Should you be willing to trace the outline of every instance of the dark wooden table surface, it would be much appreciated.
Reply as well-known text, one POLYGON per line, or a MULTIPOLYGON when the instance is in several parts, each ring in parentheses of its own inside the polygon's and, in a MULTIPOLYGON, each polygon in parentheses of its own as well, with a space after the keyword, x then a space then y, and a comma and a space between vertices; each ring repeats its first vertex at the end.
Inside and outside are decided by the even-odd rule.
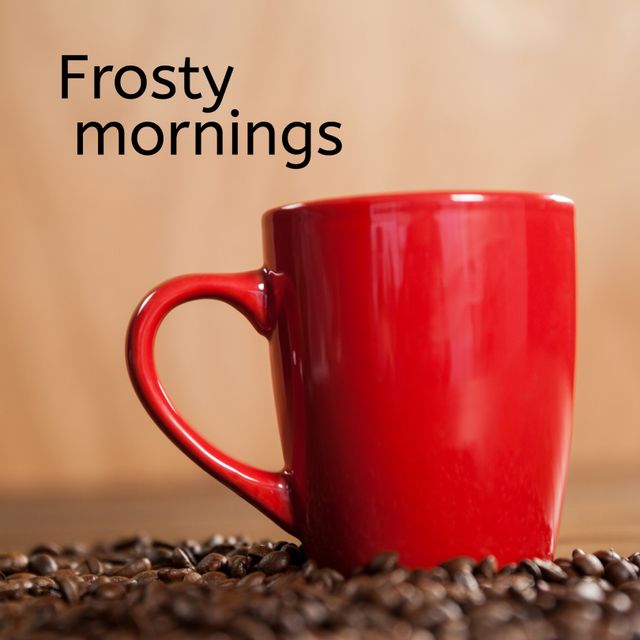
MULTIPOLYGON (((243 533, 252 538, 288 539, 287 535, 243 501, 216 483, 205 478, 202 483, 187 487, 172 487, 163 491, 135 488, 104 493, 84 494, 63 497, 52 495, 18 498, 0 498, 0 550, 24 550, 35 543, 52 540, 62 543, 78 540, 89 542, 112 539, 144 530, 155 537, 176 540, 187 538, 204 538, 216 532, 232 535, 243 533)), ((632 477, 614 477, 609 474, 571 477, 568 485, 557 555, 567 555, 575 546, 591 550, 612 547, 623 553, 640 550, 640 474, 632 477)))

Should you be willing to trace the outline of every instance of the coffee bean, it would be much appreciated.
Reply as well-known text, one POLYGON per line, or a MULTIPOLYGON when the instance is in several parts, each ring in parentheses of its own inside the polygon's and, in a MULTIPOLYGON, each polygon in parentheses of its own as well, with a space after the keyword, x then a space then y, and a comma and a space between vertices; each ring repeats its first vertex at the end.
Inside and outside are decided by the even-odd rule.
POLYGON ((448 572, 449 576, 453 577, 459 573, 471 573, 475 567, 475 563, 473 559, 465 556, 459 556, 442 563, 439 565, 448 572))
POLYGON ((150 570, 152 565, 149 559, 144 557, 132 560, 119 569, 116 574, 127 577, 132 577, 143 572, 150 570))
POLYGON ((16 597, 21 594, 23 590, 22 586, 19 581, 4 581, 0 583, 0 602, 4 599, 8 599, 16 597))
POLYGON ((183 577, 183 582, 188 583, 192 583, 199 584, 203 582, 202 577, 197 571, 193 570, 189 570, 183 577))
POLYGON ((549 582, 556 582, 560 583, 566 581, 568 577, 567 573, 552 561, 536 558, 532 559, 539 568, 543 579, 549 582))
POLYGON ((374 574, 392 571, 398 565, 399 554, 393 551, 384 551, 377 554, 369 563, 365 568, 365 572, 368 574, 374 574))
POLYGON ((170 582, 181 581, 185 578, 183 577, 192 570, 187 568, 163 568, 158 570, 158 578, 164 582, 170 582))
POLYGON ((19 573, 14 573, 9 575, 6 579, 9 580, 14 580, 31 579, 37 577, 36 574, 28 572, 17 572, 19 573))
POLYGON ((633 605, 633 602, 629 596, 621 591, 614 591, 606 595, 606 607, 611 611, 623 614, 629 612, 633 605))
POLYGON ((56 581, 66 601, 70 604, 76 604, 79 600, 80 596, 77 578, 67 576, 60 576, 56 581))
POLYGON ((540 580, 542 577, 542 573, 540 567, 536 563, 529 559, 525 559, 518 564, 519 568, 524 570, 531 574, 535 580, 540 580))
POLYGON ((63 552, 63 548, 57 543, 50 542, 40 544, 34 547, 30 550, 29 555, 39 554, 43 553, 54 556, 60 556, 63 552))
POLYGON ((513 562, 502 565, 498 572, 501 576, 514 574, 518 569, 518 564, 513 562))
POLYGON ((590 638, 625 640, 640 635, 640 553, 623 560, 612 550, 598 552, 601 558, 577 548, 569 558, 523 560, 498 569, 492 556, 478 562, 466 557, 453 558, 436 567, 410 570, 398 565, 397 553, 382 553, 350 577, 306 559, 303 548, 288 541, 253 543, 216 536, 203 543, 187 539, 176 545, 140 535, 84 551, 80 545, 55 546, 51 543, 35 546, 30 557, 15 561, 16 554, 0 554, 7 571, 0 574, 0 636, 26 637, 34 628, 43 639, 54 632, 66 637, 132 637, 132 627, 140 637, 211 637, 220 640, 239 638, 354 638, 425 640, 517 639, 590 638))
POLYGON ((80 577, 85 585, 88 587, 92 586, 93 584, 97 582, 100 577, 100 576, 93 574, 81 574, 80 577))
POLYGON ((290 564, 300 566, 306 561, 306 556, 303 550, 298 546, 294 544, 286 544, 279 550, 285 551, 289 556, 290 560, 290 564))
POLYGON ((191 539, 187 539, 182 542, 179 546, 188 556, 191 563, 196 565, 196 557, 202 555, 202 545, 198 541, 191 539))
POLYGON ((272 551, 269 547, 263 544, 254 543, 249 546, 247 550, 247 554, 255 558, 259 561, 263 557, 272 551))
POLYGON ((97 598, 104 600, 115 600, 122 599, 126 594, 126 588, 121 584, 110 582, 98 586, 95 592, 97 598))
POLYGON ((497 571, 497 561, 495 557, 491 555, 485 557, 478 563, 474 569, 474 573, 478 576, 481 576, 487 579, 490 579, 494 577, 497 571))
POLYGON ((150 546, 152 542, 149 536, 143 533, 131 537, 125 538, 115 542, 112 546, 113 551, 123 551, 136 548, 145 548, 150 546))
POLYGON ((202 580, 208 584, 215 584, 227 581, 229 578, 225 573, 218 571, 205 572, 207 573, 202 574, 202 580))
POLYGON ((27 556, 22 553, 0 553, 0 571, 5 574, 10 574, 24 571, 27 567, 29 562, 27 556))
POLYGON ((143 585, 158 580, 158 570, 145 570, 133 576, 133 580, 134 580, 136 584, 143 585))
POLYGON ((217 552, 211 552, 202 558, 196 566, 196 570, 200 573, 205 573, 213 571, 218 571, 227 565, 228 561, 227 557, 217 552))
POLYGON ((228 563, 228 567, 229 575, 234 578, 241 578, 245 576, 248 570, 250 562, 249 558, 246 556, 238 555, 234 555, 229 559, 228 563))
POLYGON ((599 550, 594 552, 594 555, 600 560, 603 565, 605 565, 612 561, 621 559, 621 556, 612 549, 607 550, 599 550))
POLYGON ((46 553, 37 553, 29 557, 29 566, 32 571, 37 574, 46 576, 55 573, 58 569, 58 564, 53 557, 46 553))
POLYGON ((20 586, 22 591, 30 590, 33 586, 33 578, 38 576, 32 576, 32 574, 12 574, 8 580, 17 584, 20 586))
POLYGON ((340 573, 333 569, 324 567, 325 568, 315 568, 308 576, 308 581, 312 584, 322 584, 326 591, 331 591, 335 585, 344 581, 344 577, 340 573))
POLYGON ((593 554, 583 554, 574 557, 572 564, 577 572, 582 575, 600 577, 604 575, 604 568, 601 561, 593 554))
POLYGON ((149 558, 154 566, 171 566, 173 562, 173 547, 169 548, 163 547, 152 548, 149 552, 149 558))
POLYGON ((36 596, 41 596, 47 594, 57 587, 57 584, 52 578, 43 576, 36 576, 31 579, 32 586, 29 590, 30 594, 36 596))
POLYGON ((238 580, 238 586, 245 586, 249 587, 261 585, 264 582, 266 575, 263 571, 256 571, 255 572, 248 574, 244 577, 238 580))
POLYGON ((638 575, 638 570, 636 566, 628 561, 623 559, 617 559, 615 560, 611 560, 605 567, 604 577, 612 584, 616 586, 633 579, 636 579, 638 575))
POLYGON ((272 551, 265 555, 256 566, 257 570, 262 571, 267 575, 271 575, 282 571, 288 567, 290 563, 290 559, 289 554, 285 551, 280 550, 278 551, 272 551))
POLYGON ((605 598, 605 594, 599 583, 591 578, 586 578, 571 585, 569 593, 579 599, 597 602, 603 602, 605 598))
POLYGON ((174 567, 179 568, 193 568, 193 563, 189 555, 186 550, 180 547, 176 547, 172 553, 172 563, 174 567))

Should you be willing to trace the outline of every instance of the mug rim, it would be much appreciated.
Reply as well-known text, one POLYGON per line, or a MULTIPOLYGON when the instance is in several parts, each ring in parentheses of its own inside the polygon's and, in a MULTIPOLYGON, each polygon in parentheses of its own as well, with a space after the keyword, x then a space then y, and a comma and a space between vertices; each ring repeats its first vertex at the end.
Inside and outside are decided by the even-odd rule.
POLYGON ((516 201, 524 203, 547 202, 561 205, 573 209, 575 205, 573 199, 560 194, 548 192, 537 192, 510 190, 429 190, 425 191, 385 192, 366 194, 345 195, 327 198, 322 198, 288 203, 270 209, 263 215, 268 216, 282 214, 288 214, 298 211, 310 212, 315 209, 319 214, 323 208, 342 207, 352 204, 361 204, 366 201, 370 201, 374 204, 386 201, 406 201, 410 200, 429 201, 436 203, 458 205, 463 204, 472 205, 479 203, 512 202, 516 201))

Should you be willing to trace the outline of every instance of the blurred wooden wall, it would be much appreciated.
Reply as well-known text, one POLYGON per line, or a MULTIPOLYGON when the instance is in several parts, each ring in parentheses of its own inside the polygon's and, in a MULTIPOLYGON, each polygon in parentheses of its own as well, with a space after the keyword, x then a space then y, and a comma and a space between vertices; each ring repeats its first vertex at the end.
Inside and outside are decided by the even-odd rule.
MULTIPOLYGON (((130 313, 144 292, 156 283, 181 272, 245 270, 261 265, 260 214, 270 206, 297 200, 350 193, 445 188, 506 188, 564 193, 576 199, 579 252, 579 350, 573 471, 636 468, 640 450, 640 195, 638 175, 640 143, 640 3, 635 0, 534 0, 298 1, 172 2, 154 0, 101 3, 4 0, 0 5, 0 61, 2 76, 0 170, 0 494, 194 481, 202 475, 151 424, 131 391, 124 366, 123 339, 130 313), (79 89, 68 102, 60 99, 60 53, 87 53, 94 64, 136 64, 145 68, 181 62, 189 54, 196 64, 236 67, 223 108, 237 107, 245 119, 342 121, 343 152, 335 157, 314 156, 306 170, 285 169, 286 156, 242 156, 75 156, 74 128, 77 120, 159 121, 208 119, 189 101, 120 100, 110 95, 98 102, 79 89)), ((274 468, 280 464, 265 342, 233 311, 220 304, 195 303, 174 313, 161 332, 159 346, 160 369, 177 405, 219 445, 250 462, 274 468)))

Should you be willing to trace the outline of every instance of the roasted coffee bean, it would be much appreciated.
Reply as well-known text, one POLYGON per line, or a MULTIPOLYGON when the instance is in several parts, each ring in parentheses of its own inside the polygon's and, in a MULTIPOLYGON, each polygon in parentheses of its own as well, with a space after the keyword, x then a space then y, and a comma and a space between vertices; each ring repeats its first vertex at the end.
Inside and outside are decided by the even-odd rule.
POLYGON ((144 557, 132 560, 117 570, 117 575, 128 577, 132 577, 143 572, 150 570, 152 565, 149 559, 144 557))
POLYGON ((600 577, 604 575, 604 567, 601 561, 593 554, 589 554, 583 553, 582 555, 574 556, 572 564, 578 574, 589 576, 600 577))
POLYGON ((191 563, 194 564, 196 563, 196 557, 202 555, 202 545, 198 541, 191 539, 187 539, 182 542, 179 546, 188 556, 191 563))
MULTIPOLYGON (((229 575, 233 578, 241 578, 245 576, 248 570, 250 562, 248 556, 238 555, 233 555, 229 560, 228 566, 229 570, 229 575)), ((260 567, 260 570, 264 570, 264 568, 260 567)))
POLYGON ((567 594, 569 596, 573 596, 580 600, 587 600, 597 602, 603 602, 605 598, 605 592, 598 583, 592 578, 587 577, 571 585, 567 594))
POLYGON ((636 579, 638 575, 638 570, 636 566, 628 561, 623 559, 617 559, 609 562, 606 566, 604 576, 612 585, 617 586, 632 579, 636 579))
POLYGON ((238 580, 238 586, 246 586, 248 587, 261 585, 264 582, 266 575, 263 571, 255 571, 238 580))
POLYGON ((158 577, 164 582, 170 582, 181 581, 185 578, 183 577, 192 570, 187 568, 163 568, 158 570, 158 577))
POLYGON ((612 549, 607 550, 599 550, 594 552, 594 555, 601 561, 603 565, 605 565, 612 561, 621 559, 621 556, 612 549))
POLYGON ((467 640, 486 638, 493 640, 535 640, 597 638, 627 640, 640 635, 640 553, 623 560, 614 550, 600 551, 600 557, 576 548, 571 557, 549 560, 525 559, 497 570, 495 558, 489 557, 477 563, 468 557, 453 558, 436 567, 410 570, 398 565, 397 554, 382 553, 348 578, 329 567, 320 567, 306 557, 302 548, 290 542, 257 542, 214 536, 201 544, 190 539, 175 545, 139 536, 83 551, 76 544, 57 548, 50 544, 35 546, 30 558, 15 561, 16 554, 0 554, 8 570, 0 575, 0 637, 61 637, 165 638, 209 637, 221 640, 260 638, 346 639, 467 640), (45 577, 38 572, 53 569, 50 558, 57 568, 45 577))
POLYGON ((16 597, 23 592, 23 588, 19 581, 11 581, 9 580, 7 581, 0 582, 0 602, 4 599, 16 597))
POLYGON ((54 556, 58 556, 62 555, 63 551, 62 546, 56 543, 51 542, 49 543, 43 543, 38 545, 34 547, 30 550, 29 555, 41 554, 42 553, 48 554, 54 556))
POLYGON ((526 571, 533 576, 534 580, 540 580, 542 577, 542 573, 540 567, 536 563, 529 559, 525 559, 519 563, 518 567, 526 571))
POLYGON ((28 576, 17 578, 15 576, 20 574, 15 574, 10 577, 9 581, 19 585, 21 589, 21 591, 25 591, 30 590, 33 586, 33 578, 28 576))
POLYGON ((36 596, 41 596, 50 593, 52 589, 57 589, 57 584, 52 578, 43 576, 37 576, 31 579, 32 586, 29 590, 30 594, 36 596))
POLYGON ((533 561, 539 568, 543 579, 549 582, 556 582, 560 583, 566 581, 568 577, 567 573, 561 568, 553 562, 549 560, 545 560, 534 557, 533 561))
POLYGON ((134 580, 136 584, 141 585, 147 584, 154 581, 158 580, 158 570, 145 570, 133 576, 133 580, 134 580))
POLYGON ((11 574, 5 579, 10 580, 14 580, 19 579, 17 580, 26 579, 31 579, 35 577, 37 577, 36 574, 28 572, 20 572, 18 573, 11 574))
POLYGON ((622 591, 614 591, 606 595, 606 607, 611 611, 624 614, 631 610, 633 603, 630 597, 622 591))
POLYGON ((474 569, 474 573, 478 576, 481 576, 485 578, 490 579, 494 577, 497 571, 497 561, 495 557, 491 555, 485 557, 478 563, 474 569))
POLYGON ((216 552, 211 552, 202 558, 196 566, 196 570, 201 573, 205 573, 213 571, 218 571, 223 567, 227 565, 228 560, 226 556, 216 552))
POLYGON ((22 553, 0 553, 0 571, 6 575, 25 571, 29 563, 29 561, 26 555, 22 553))
POLYGON ((75 604, 79 601, 80 595, 80 590, 78 586, 78 579, 68 576, 60 576, 56 581, 65 600, 70 604, 75 604))
POLYGON ((58 569, 58 563, 53 557, 46 553, 37 553, 29 557, 29 567, 31 571, 37 574, 46 576, 55 573, 58 569))
POLYGON ((152 541, 148 535, 142 533, 128 538, 124 538, 114 543, 112 547, 113 551, 124 551, 132 549, 148 548, 152 543, 152 541))
POLYGON ((96 596, 100 599, 107 600, 117 600, 123 598, 126 594, 126 588, 122 584, 110 582, 98 586, 95 592, 96 596))
POLYGON ((280 550, 285 551, 289 556, 290 560, 290 564, 298 566, 302 565, 306 561, 306 557, 304 552, 301 548, 294 544, 288 543, 282 546, 280 550))
POLYGON ((515 573, 518 569, 518 564, 513 562, 505 564, 499 569, 499 575, 510 575, 515 573))
POLYGON ((280 550, 276 551, 272 551, 265 555, 256 566, 257 570, 262 571, 267 575, 271 575, 285 570, 290 565, 290 555, 285 551, 280 550))
POLYGON ((62 554, 71 555, 86 555, 88 552, 88 546, 84 543, 80 541, 76 541, 65 545, 62 548, 62 554))
POLYGON ((104 571, 102 564, 96 557, 90 557, 86 560, 86 564, 89 572, 96 575, 101 575, 104 571))
POLYGON ((322 584, 327 591, 331 591, 336 584, 343 582, 344 578, 340 573, 333 569, 329 568, 319 568, 310 573, 308 577, 309 584, 322 584))
POLYGON ((205 572, 201 577, 207 584, 214 584, 227 581, 229 578, 225 573, 218 571, 205 572))
POLYGON ((459 556, 442 563, 440 566, 446 570, 449 576, 453 577, 457 574, 462 573, 471 573, 475 567, 475 563, 473 559, 465 556, 459 556))
POLYGON ((202 577, 197 571, 193 570, 189 570, 183 577, 183 582, 188 583, 202 583, 202 577))
POLYGON ((273 550, 264 544, 254 543, 248 547, 247 552, 248 555, 258 560, 258 561, 273 550))
POLYGON ((172 563, 175 568, 193 568, 193 563, 189 553, 185 549, 180 547, 176 547, 172 553, 172 563))
POLYGON ((82 580, 87 587, 89 587, 95 583, 97 582, 100 577, 100 576, 93 574, 81 574, 80 576, 82 580))
POLYGON ((155 547, 149 550, 149 558, 154 566, 171 566, 173 561, 173 547, 169 548, 163 547, 155 547))
POLYGON ((365 573, 370 574, 374 574, 392 571, 393 569, 397 567, 399 554, 393 551, 383 551, 375 556, 365 568, 365 573))

